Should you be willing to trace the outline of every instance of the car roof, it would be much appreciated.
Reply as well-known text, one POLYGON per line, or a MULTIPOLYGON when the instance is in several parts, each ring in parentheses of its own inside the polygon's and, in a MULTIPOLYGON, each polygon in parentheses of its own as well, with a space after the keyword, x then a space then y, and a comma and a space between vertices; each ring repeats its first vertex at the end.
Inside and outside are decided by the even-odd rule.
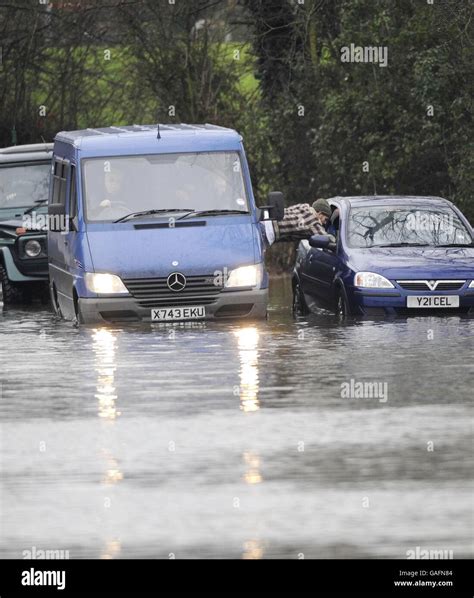
POLYGON ((380 206, 400 203, 401 201, 406 204, 411 202, 418 205, 427 204, 431 205, 435 204, 442 205, 452 205, 449 200, 436 196, 421 196, 399 195, 372 195, 370 196, 337 196, 329 198, 328 201, 337 201, 345 204, 349 206, 380 205, 380 206))
POLYGON ((54 145, 51 143, 43 143, 39 144, 33 144, 13 146, 4 148, 0 148, 0 164, 5 163, 10 163, 27 162, 51 160, 54 145))
POLYGON ((236 148, 243 138, 234 130, 210 124, 165 124, 139 125, 135 124, 128 126, 113 126, 72 131, 63 131, 56 134, 55 141, 71 144, 87 153, 106 154, 115 149, 124 152, 136 153, 140 151, 156 151, 162 149, 156 142, 162 140, 161 146, 180 148, 199 146, 220 149, 218 147, 228 145, 236 148))

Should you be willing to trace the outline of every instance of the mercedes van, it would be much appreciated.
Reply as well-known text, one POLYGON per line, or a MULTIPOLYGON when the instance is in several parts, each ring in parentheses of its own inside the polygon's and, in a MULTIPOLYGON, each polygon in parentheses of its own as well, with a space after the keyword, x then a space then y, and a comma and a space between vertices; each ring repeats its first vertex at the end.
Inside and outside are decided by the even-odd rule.
POLYGON ((228 318, 263 318, 267 315, 268 275, 264 267, 264 244, 259 221, 268 218, 280 218, 283 213, 283 197, 277 193, 270 194, 270 204, 259 209, 256 205, 241 136, 236 131, 212 125, 182 125, 139 125, 60 132, 55 139, 49 203, 48 249, 51 297, 57 315, 82 323, 138 321, 166 322, 228 318))

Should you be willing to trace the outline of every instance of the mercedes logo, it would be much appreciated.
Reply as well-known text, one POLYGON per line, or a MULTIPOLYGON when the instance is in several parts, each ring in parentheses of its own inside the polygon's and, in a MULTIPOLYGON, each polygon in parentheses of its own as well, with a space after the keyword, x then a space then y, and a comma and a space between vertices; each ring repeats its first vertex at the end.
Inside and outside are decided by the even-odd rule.
POLYGON ((178 272, 170 274, 167 280, 167 284, 170 290, 174 292, 179 292, 183 290, 186 286, 186 277, 182 274, 178 272))

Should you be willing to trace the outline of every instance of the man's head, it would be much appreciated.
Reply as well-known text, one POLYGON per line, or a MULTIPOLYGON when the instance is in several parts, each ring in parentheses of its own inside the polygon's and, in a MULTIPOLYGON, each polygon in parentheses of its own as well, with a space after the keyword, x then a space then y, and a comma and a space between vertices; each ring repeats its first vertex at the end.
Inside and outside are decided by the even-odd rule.
POLYGON ((118 169, 116 168, 112 170, 105 173, 105 184, 106 190, 110 195, 119 194, 122 190, 124 179, 124 174, 118 169))
POLYGON ((315 210, 319 218, 322 225, 325 225, 328 221, 331 215, 331 208, 329 204, 326 199, 320 198, 315 201, 312 205, 313 209, 315 210))

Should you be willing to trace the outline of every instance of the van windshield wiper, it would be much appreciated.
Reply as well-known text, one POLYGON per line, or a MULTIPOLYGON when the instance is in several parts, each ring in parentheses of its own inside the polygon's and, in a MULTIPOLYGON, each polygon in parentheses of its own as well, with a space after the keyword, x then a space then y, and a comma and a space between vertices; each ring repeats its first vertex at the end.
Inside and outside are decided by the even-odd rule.
POLYGON ((131 213, 113 222, 118 223, 124 222, 129 219, 144 216, 163 213, 189 212, 191 212, 194 210, 186 209, 170 208, 172 209, 156 209, 131 213))
POLYGON ((233 214, 238 214, 245 215, 250 213, 247 211, 238 210, 230 209, 225 209, 221 210, 216 209, 212 210, 192 211, 191 212, 178 219, 181 220, 190 217, 190 216, 195 217, 210 215, 233 214))
POLYGON ((38 204, 33 206, 32 206, 25 211, 24 214, 26 215, 31 213, 37 209, 37 208, 46 203, 48 203, 48 199, 42 199, 38 200, 34 200, 36 201, 33 203, 38 204))

